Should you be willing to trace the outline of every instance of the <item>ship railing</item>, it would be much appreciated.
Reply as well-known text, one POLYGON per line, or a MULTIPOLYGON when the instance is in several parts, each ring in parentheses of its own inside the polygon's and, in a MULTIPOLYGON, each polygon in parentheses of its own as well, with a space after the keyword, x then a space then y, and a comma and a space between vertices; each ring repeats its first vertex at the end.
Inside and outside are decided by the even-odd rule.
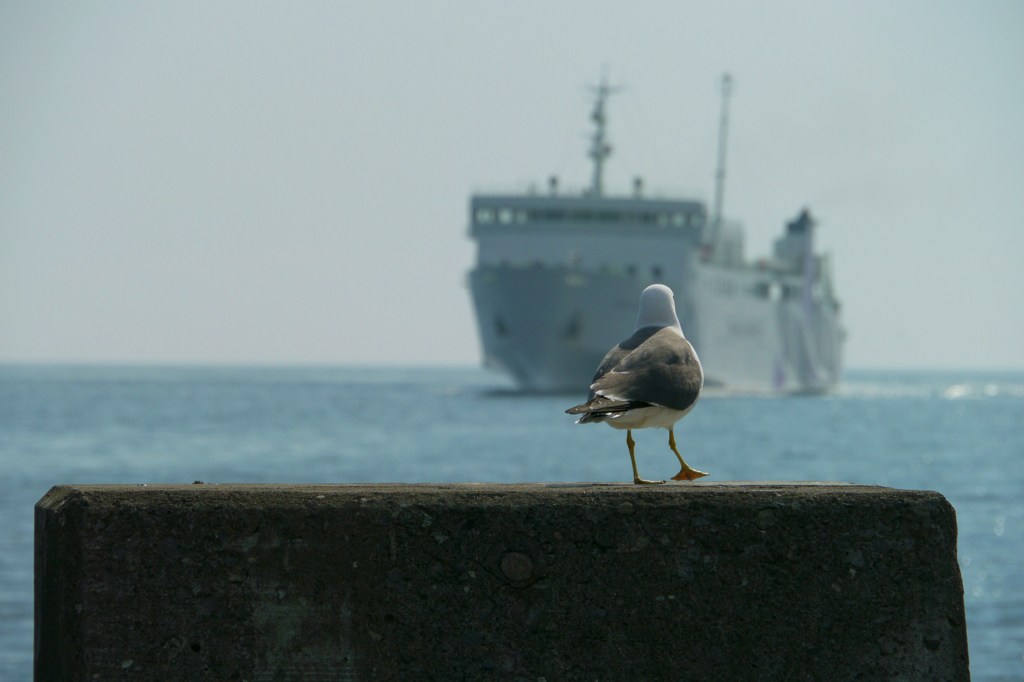
MULTIPOLYGON (((586 197, 593 196, 591 188, 586 186, 559 186, 554 190, 536 183, 529 183, 516 186, 478 186, 472 188, 471 193, 475 196, 506 196, 521 197, 525 196, 550 197, 586 197)), ((706 204, 708 200, 705 192, 682 186, 661 186, 645 187, 639 195, 636 191, 604 192, 601 196, 608 199, 627 199, 638 198, 673 201, 694 201, 706 204)))

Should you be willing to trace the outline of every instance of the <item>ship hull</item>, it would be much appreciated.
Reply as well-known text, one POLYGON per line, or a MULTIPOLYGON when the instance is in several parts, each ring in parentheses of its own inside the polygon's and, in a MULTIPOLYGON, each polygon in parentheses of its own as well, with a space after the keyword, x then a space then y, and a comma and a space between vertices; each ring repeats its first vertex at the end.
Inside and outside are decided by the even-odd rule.
MULTIPOLYGON (((639 293, 651 282, 622 273, 581 271, 566 267, 537 265, 533 267, 479 266, 468 275, 486 366, 508 374, 522 390, 537 392, 585 392, 604 353, 634 330, 639 293)), ((691 262, 677 272, 667 273, 659 280, 674 289, 683 329, 703 362, 706 385, 743 393, 822 393, 838 383, 841 336, 837 318, 822 304, 809 311, 804 300, 752 295, 757 289, 757 272, 736 272, 691 262)))
POLYGON ((694 285, 686 295, 692 309, 694 333, 691 341, 697 350, 710 382, 734 392, 753 393, 823 393, 834 389, 840 378, 842 333, 835 304, 825 300, 808 303, 801 294, 804 283, 799 276, 790 277, 788 285, 780 285, 778 294, 770 295, 769 282, 758 271, 750 269, 733 270, 700 264, 696 266, 694 285))
POLYGON ((507 374, 525 391, 550 392, 585 391, 599 362, 610 347, 620 339, 623 328, 632 326, 631 315, 635 318, 635 300, 630 302, 622 282, 613 277, 585 277, 562 268, 546 267, 523 268, 509 267, 480 267, 470 273, 470 283, 484 355, 485 366, 507 374), (594 304, 598 299, 607 302, 606 315, 595 315, 594 304))

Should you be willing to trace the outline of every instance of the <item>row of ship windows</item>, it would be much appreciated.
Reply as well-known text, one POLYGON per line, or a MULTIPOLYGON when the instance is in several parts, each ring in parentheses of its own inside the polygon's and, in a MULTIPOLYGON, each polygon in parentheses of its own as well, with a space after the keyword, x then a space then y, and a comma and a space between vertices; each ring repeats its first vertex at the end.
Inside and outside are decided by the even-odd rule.
MULTIPOLYGON (((636 277, 639 273, 641 269, 637 266, 632 264, 624 266, 614 265, 605 263, 600 265, 597 269, 600 273, 619 275, 625 274, 631 277, 636 277)), ((650 268, 650 275, 656 279, 660 279, 663 274, 663 270, 659 265, 655 265, 650 268)), ((539 260, 529 262, 528 267, 537 268, 544 268, 550 265, 539 260)), ((515 266, 507 260, 500 260, 497 265, 504 268, 515 266)))
POLYGON ((702 224, 702 216, 698 213, 672 212, 631 212, 609 211, 567 210, 562 209, 530 210, 503 208, 477 208, 474 215, 474 223, 479 224, 524 224, 530 222, 557 222, 628 223, 680 227, 688 226, 697 227, 702 224))
MULTIPOLYGON (((735 296, 739 294, 751 295, 762 300, 773 301, 798 301, 804 296, 805 286, 797 284, 786 284, 778 282, 758 282, 751 286, 743 286, 727 280, 712 280, 703 286, 725 296, 735 296)), ((832 309, 838 312, 841 307, 840 302, 832 298, 827 298, 826 290, 819 284, 812 284, 810 290, 810 299, 815 304, 820 304, 823 300, 832 309)))
POLYGON ((774 282, 758 282, 751 286, 744 286, 728 280, 712 280, 704 286, 720 294, 731 296, 740 293, 747 293, 759 298, 771 300, 787 299, 791 300, 801 297, 803 293, 803 287, 799 285, 785 284, 774 282))
POLYGON ((772 301, 776 301, 781 298, 794 298, 800 295, 800 288, 782 285, 775 282, 759 282, 752 287, 746 287, 727 280, 712 281, 707 285, 709 289, 725 296, 734 296, 739 293, 746 293, 772 301))

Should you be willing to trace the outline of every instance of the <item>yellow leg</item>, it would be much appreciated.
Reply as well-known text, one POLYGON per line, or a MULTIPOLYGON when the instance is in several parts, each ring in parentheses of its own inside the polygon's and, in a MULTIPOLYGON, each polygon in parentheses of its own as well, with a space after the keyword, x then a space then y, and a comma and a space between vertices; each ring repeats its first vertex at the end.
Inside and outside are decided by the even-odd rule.
POLYGON ((627 438, 626 440, 631 460, 634 477, 634 484, 660 484, 666 482, 662 480, 650 480, 642 479, 639 475, 636 462, 634 449, 635 443, 631 435, 631 430, 627 429, 627 438))
POLYGON ((708 475, 708 473, 696 470, 687 465, 677 449, 674 437, 674 431, 670 427, 669 432, 669 443, 670 447, 679 461, 681 469, 677 475, 673 476, 673 480, 693 480, 708 475))

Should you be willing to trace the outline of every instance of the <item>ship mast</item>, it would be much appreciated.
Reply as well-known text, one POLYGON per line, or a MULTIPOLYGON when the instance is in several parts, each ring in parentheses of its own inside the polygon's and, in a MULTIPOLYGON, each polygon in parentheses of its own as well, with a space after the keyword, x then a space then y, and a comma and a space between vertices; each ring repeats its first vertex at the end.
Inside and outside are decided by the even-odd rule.
POLYGON ((728 108, 732 85, 732 77, 728 72, 722 75, 721 86, 721 105, 719 125, 718 154, 715 181, 714 212, 712 222, 713 229, 712 236, 712 244, 717 243, 721 230, 723 219, 726 147, 728 124, 728 108))
POLYGON ((595 129, 591 136, 591 143, 588 155, 593 162, 592 182, 588 194, 600 197, 603 193, 603 171, 604 163, 611 154, 613 148, 607 140, 606 129, 607 120, 605 108, 607 97, 618 90, 607 85, 607 76, 603 74, 601 82, 597 87, 592 88, 597 96, 591 118, 595 125, 595 129))

